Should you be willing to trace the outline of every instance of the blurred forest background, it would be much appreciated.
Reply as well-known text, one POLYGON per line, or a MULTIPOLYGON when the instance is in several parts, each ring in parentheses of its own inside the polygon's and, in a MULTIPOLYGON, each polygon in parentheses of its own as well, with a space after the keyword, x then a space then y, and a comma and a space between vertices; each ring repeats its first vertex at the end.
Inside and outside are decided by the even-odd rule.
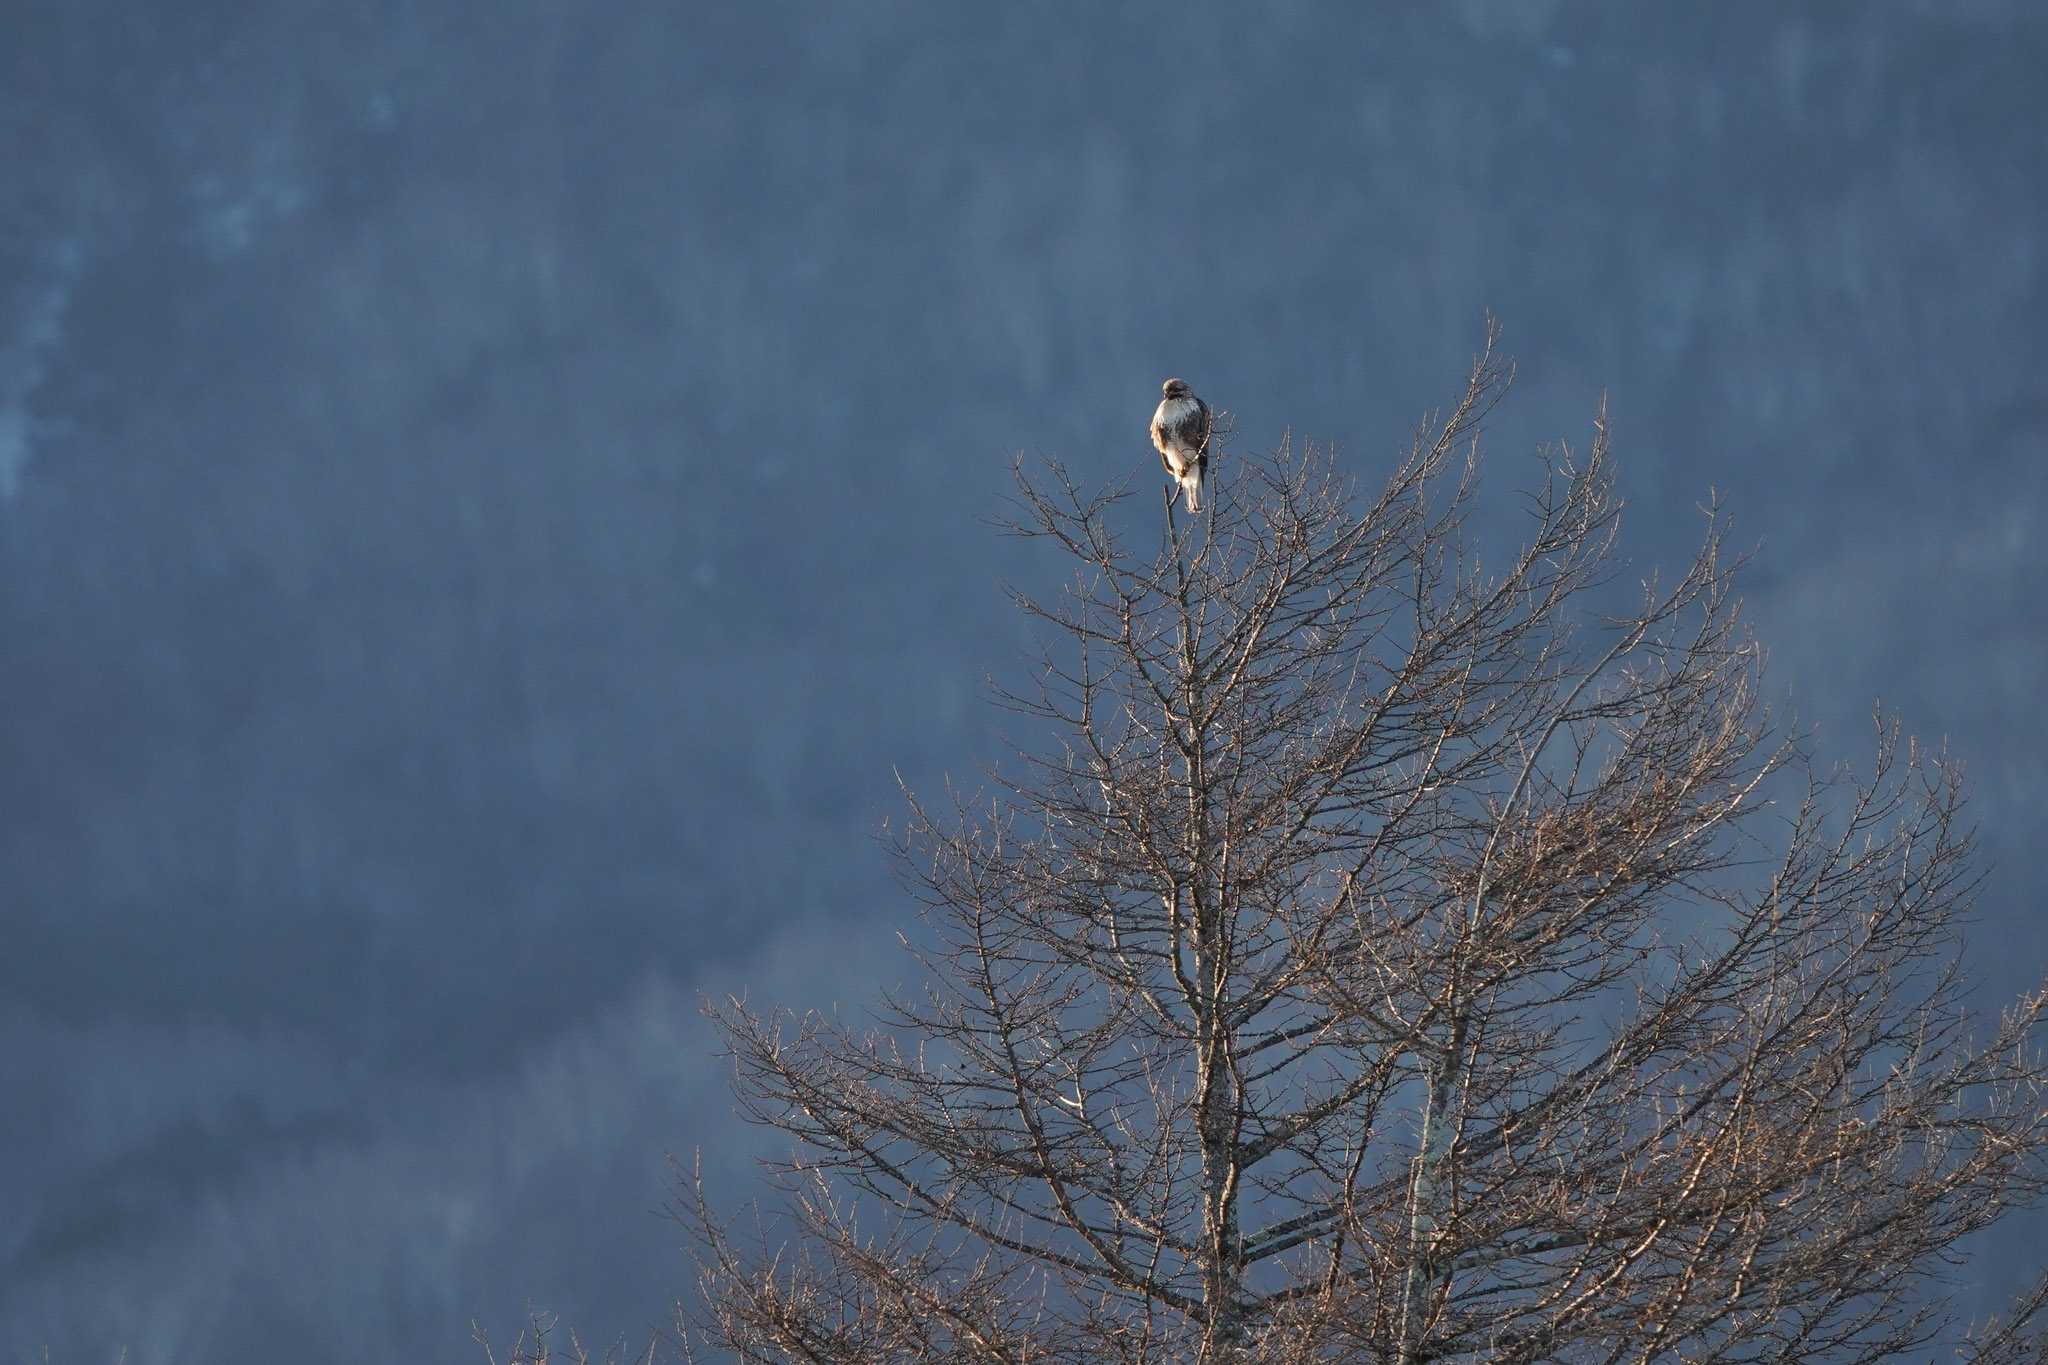
MULTIPOLYGON (((0 1172, 0 1351, 9 1359, 168 1361, 459 1359, 474 1315, 503 1341, 531 1303, 591 1331, 644 1332, 690 1280, 664 1201, 664 1153, 695 1150, 734 1200, 755 1177, 694 1000, 701 990, 856 1007, 901 973, 891 935, 909 915, 870 836, 898 807, 891 767, 925 788, 1001 757, 1005 719, 978 696, 1027 641, 998 586, 1057 568, 987 529, 1017 453, 1057 455, 1089 482, 1158 477, 1143 428, 1167 373, 1235 412, 1240 447, 1311 436, 1375 481, 1423 410, 1451 396, 1493 310, 1523 368, 1491 436, 1489 536, 1512 548, 1512 497, 1539 442, 1580 438, 1610 392, 1632 574, 1683 564, 1711 487, 1733 513, 1774 696, 1843 758, 1863 754, 1876 697, 1968 762, 1988 870, 1971 959, 1993 1004, 2041 976, 2048 620, 2040 589, 2047 482, 2048 15, 2021 0, 1846 6, 1457 3, 1430 6, 569 4, 553 0, 131 4, 27 0, 0 21, 0 1172)), ((2039 1218, 1957 1276, 1988 1310, 2029 1272, 2039 1218)))

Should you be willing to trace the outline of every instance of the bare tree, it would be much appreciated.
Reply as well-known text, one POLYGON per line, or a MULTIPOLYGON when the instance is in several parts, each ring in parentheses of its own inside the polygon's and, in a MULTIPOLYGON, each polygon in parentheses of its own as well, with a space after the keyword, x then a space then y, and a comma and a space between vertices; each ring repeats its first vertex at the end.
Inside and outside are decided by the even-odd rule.
MULTIPOLYGON (((897 850, 925 917, 920 991, 887 1001, 875 1029, 719 1004, 747 1115, 793 1138, 786 1223, 744 1246, 696 1190, 681 1201, 698 1231, 707 1298, 699 1333, 747 1361, 1878 1360, 1920 1349, 1953 1329, 1940 1278, 1960 1239, 2043 1194, 2042 994, 1988 1021, 1966 1010, 1954 931, 1975 879, 1954 768, 1881 720, 1866 776, 1823 775, 1758 702, 1759 652, 1741 627, 1718 519, 1678 581, 1623 595, 1612 581, 1617 517, 1603 420, 1583 458, 1549 456, 1520 552, 1489 572, 1463 538, 1477 485, 1477 432, 1508 380, 1490 338, 1455 406, 1426 422, 1383 490, 1366 502, 1316 450, 1231 459, 1206 519, 1180 522, 1168 500, 1156 549, 1134 555, 1119 534, 1121 495, 1085 493, 1059 466, 1021 479, 1016 528, 1075 561, 1065 594, 1016 604, 1051 629, 1035 688, 1005 699, 1052 734, 987 800, 913 809, 897 850), (1619 594, 1633 605, 1596 617, 1587 606, 1619 594)), ((1976 1344, 1981 1359, 2022 1357, 2036 1299, 1976 1344)))

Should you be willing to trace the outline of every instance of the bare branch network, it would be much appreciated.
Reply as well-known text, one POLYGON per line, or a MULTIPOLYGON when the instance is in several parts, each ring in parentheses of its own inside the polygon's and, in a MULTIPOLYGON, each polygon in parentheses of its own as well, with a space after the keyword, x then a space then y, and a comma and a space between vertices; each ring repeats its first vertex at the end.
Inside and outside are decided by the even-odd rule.
MULTIPOLYGON (((1059 466, 1020 476, 1017 529, 1075 562, 1064 596, 1016 603, 1050 630, 1036 691, 1005 699, 1059 736, 1005 779, 992 805, 935 810, 916 800, 897 851, 924 914, 922 995, 888 1000, 875 1030, 719 1004, 746 1115, 793 1138, 785 1245, 743 1246, 697 1190, 680 1201, 699 1238, 706 1296, 697 1335, 747 1361, 1880 1361, 1952 1335, 1942 1280, 1958 1240, 2043 1195, 2042 994, 1989 1021, 1965 1011, 1954 930, 1975 881, 1955 770, 1881 719, 1867 776, 1825 776, 1758 704, 1759 651, 1742 629, 1717 521, 1686 571, 1617 617, 1591 618, 1586 604, 1610 575, 1618 515, 1603 421, 1581 459, 1557 455, 1528 499, 1527 544, 1490 573, 1465 542, 1482 424, 1509 378, 1490 336, 1457 403, 1425 425, 1384 487, 1368 501, 1315 449, 1221 459, 1212 508, 1136 552, 1111 529, 1116 497, 1083 491, 1059 466)), ((2037 1295, 1964 1348, 1976 1359, 2035 1359, 2037 1295)))

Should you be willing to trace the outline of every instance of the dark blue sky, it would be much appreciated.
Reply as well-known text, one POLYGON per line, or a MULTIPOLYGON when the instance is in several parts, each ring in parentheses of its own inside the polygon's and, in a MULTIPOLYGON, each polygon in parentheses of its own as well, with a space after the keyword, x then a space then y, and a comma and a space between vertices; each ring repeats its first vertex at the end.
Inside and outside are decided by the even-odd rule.
MULTIPOLYGON (((1713 487, 1757 551, 1746 592, 1781 706, 1820 726, 1823 753, 1862 759, 1875 698, 1968 762, 1989 872, 1970 958, 1992 1001, 2037 981, 2048 958, 2037 847, 2048 786, 2041 558, 2047 483, 2048 20, 2022 0, 1850 6, 1576 4, 1004 6, 460 3, 26 4, 0 19, 0 1036, 0 1358, 130 1363, 461 1358, 471 1315, 505 1334, 528 1302, 601 1332, 645 1329, 690 1278, 664 1199, 664 1154, 697 1148, 735 1200, 753 1180, 696 994, 857 1006, 900 972, 891 933, 908 916, 870 836, 898 808, 891 768, 926 787, 1000 757, 1003 722, 977 691, 1025 642, 998 585, 1057 570, 987 529, 1015 453, 1054 454, 1095 482, 1156 471, 1143 426, 1168 372, 1236 412, 1239 445, 1313 436, 1370 479, 1459 379, 1489 309, 1504 319, 1522 382, 1491 436, 1491 480, 1505 494, 1540 442, 1583 438, 1602 391, 1611 396, 1632 573, 1683 562, 1713 487)), ((2024 1255, 1970 1272, 2009 1285, 2024 1255)))

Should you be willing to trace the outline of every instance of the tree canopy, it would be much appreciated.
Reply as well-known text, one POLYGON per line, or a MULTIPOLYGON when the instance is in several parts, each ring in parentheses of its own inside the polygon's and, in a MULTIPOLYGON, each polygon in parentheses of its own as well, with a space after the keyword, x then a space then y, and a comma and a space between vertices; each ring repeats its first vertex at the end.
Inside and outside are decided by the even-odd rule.
MULTIPOLYGON (((1083 488, 1059 464, 1020 470, 1013 528, 1073 563, 1062 594, 1014 599, 1044 629, 1034 685, 1000 695, 1052 737, 996 776, 994 795, 912 803, 894 850, 924 923, 908 940, 923 978, 866 1024, 718 1002, 745 1113, 793 1140, 778 1170, 790 1197, 762 1246, 744 1245, 700 1189, 681 1201, 698 1234, 706 1297, 697 1334, 748 1361, 1883 1360, 1953 1336, 1942 1280, 1962 1238, 2043 1194, 2042 994, 1987 1019, 1969 1009, 1956 934, 1976 880, 1957 769, 1882 717, 1862 773, 1828 768, 1759 701, 1760 651, 1743 626, 1720 516, 1683 572, 1628 595, 1615 580, 1619 517, 1604 419, 1583 452, 1546 456, 1520 547, 1490 567, 1469 539, 1481 428, 1511 377, 1490 336, 1456 402, 1424 423, 1395 469, 1366 497, 1327 450, 1218 451, 1206 514, 1138 516, 1145 494, 1083 488)), ((2028 1358, 2036 1296, 1970 1340, 1978 1359, 2028 1358)))

